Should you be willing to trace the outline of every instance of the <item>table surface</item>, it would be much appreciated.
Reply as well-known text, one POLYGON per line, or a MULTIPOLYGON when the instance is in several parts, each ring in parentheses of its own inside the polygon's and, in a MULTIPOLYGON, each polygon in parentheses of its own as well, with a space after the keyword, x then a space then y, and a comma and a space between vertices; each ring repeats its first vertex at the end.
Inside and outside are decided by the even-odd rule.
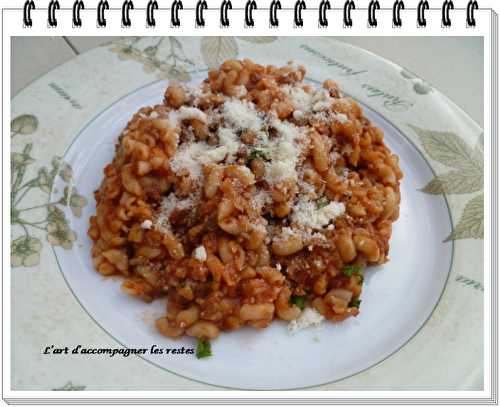
MULTIPOLYGON (((423 79, 450 99, 469 115, 475 122, 484 128, 484 46, 483 37, 332 37, 358 47, 384 58, 404 68, 423 79)), ((12 58, 11 95, 15 96, 22 89, 36 79, 53 68, 72 58, 101 44, 119 37, 14 37, 12 41, 12 58)))

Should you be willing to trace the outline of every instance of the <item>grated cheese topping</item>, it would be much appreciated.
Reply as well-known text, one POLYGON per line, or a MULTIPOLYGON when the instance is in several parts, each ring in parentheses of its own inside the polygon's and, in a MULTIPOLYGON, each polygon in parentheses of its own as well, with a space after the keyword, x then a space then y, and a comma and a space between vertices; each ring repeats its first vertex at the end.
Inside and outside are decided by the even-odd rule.
POLYGON ((300 110, 296 110, 293 112, 293 116, 295 120, 299 120, 303 118, 304 117, 304 113, 300 110))
POLYGON ((343 123, 348 120, 348 116, 343 113, 334 112, 336 107, 345 103, 342 99, 335 99, 331 97, 326 89, 314 87, 308 92, 299 87, 294 87, 291 91, 292 99, 295 110, 292 116, 297 120, 299 120, 306 116, 308 116, 316 120, 324 121, 328 123, 333 120, 343 123))
POLYGON ((287 329, 288 333, 292 336, 296 334, 301 330, 308 327, 314 327, 318 330, 321 329, 320 324, 326 318, 320 314, 313 308, 308 307, 303 310, 299 318, 292 320, 288 325, 287 329))
POLYGON ((187 84, 183 85, 183 90, 186 96, 186 99, 189 100, 194 99, 195 105, 197 105, 197 99, 205 95, 206 94, 204 91, 203 86, 199 86, 195 85, 192 83, 185 83, 187 84))
MULTIPOLYGON (((198 109, 198 100, 211 92, 206 84, 199 85, 187 84, 182 87, 190 104, 160 116, 153 111, 148 118, 165 121, 177 139, 173 141, 179 146, 176 154, 168 160, 175 176, 186 177, 191 181, 193 195, 200 194, 205 182, 204 168, 209 164, 232 165, 243 155, 249 156, 254 150, 265 154, 263 178, 269 188, 257 188, 254 193, 255 201, 253 205, 258 212, 275 205, 269 189, 277 186, 286 193, 286 181, 293 181, 296 203, 290 202, 291 212, 283 219, 288 222, 268 230, 266 244, 279 241, 294 236, 300 236, 304 246, 310 250, 317 245, 326 244, 325 235, 316 232, 326 227, 333 231, 332 221, 344 214, 346 209, 344 203, 332 202, 320 209, 314 200, 319 196, 315 185, 308 181, 307 168, 302 166, 310 146, 309 124, 299 125, 292 122, 279 120, 274 110, 263 112, 257 109, 256 105, 244 98, 248 92, 244 86, 238 86, 234 97, 227 98, 223 103, 205 111, 198 109), (207 125, 217 123, 216 140, 197 140, 193 126, 181 130, 182 120, 197 120, 207 125), (253 131, 254 141, 250 147, 242 141, 241 132, 253 131), (291 222, 298 224, 292 229, 287 225, 291 222)), ((293 86, 285 85, 280 88, 283 99, 292 101, 295 110, 292 115, 295 120, 320 118, 325 121, 336 120, 342 122, 348 119, 345 114, 335 112, 335 106, 342 106, 343 102, 331 97, 327 89, 299 83, 293 86)), ((173 192, 161 201, 155 221, 156 226, 161 230, 170 229, 169 218, 176 208, 180 210, 190 210, 195 206, 193 196, 181 200, 173 192)), ((329 146, 330 158, 335 161, 341 155, 329 146)), ((350 183, 345 172, 339 177, 350 183)))
POLYGON ((340 202, 331 202, 323 208, 318 209, 316 203, 310 201, 302 200, 295 205, 292 211, 290 219, 295 222, 302 224, 312 229, 319 230, 341 215, 346 212, 345 204, 340 202))
POLYGON ((286 240, 292 237, 297 236, 301 236, 300 232, 289 227, 283 227, 280 233, 274 236, 274 242, 278 242, 282 240, 286 240))
POLYGON ((269 123, 277 130, 277 135, 270 140, 265 140, 262 142, 267 144, 272 158, 271 162, 265 162, 265 179, 271 186, 286 179, 297 179, 297 174, 295 169, 299 163, 299 157, 305 147, 309 145, 309 140, 304 129, 298 127, 292 123, 284 122, 277 120, 273 120, 269 123))
POLYGON ((151 228, 153 223, 152 222, 151 220, 145 220, 143 223, 142 221, 141 228, 145 229, 149 229, 151 228))
POLYGON ((220 129, 219 136, 220 143, 219 147, 211 147, 205 142, 194 142, 183 144, 177 153, 170 161, 172 169, 177 175, 189 174, 189 178, 201 184, 203 176, 202 175, 203 168, 210 163, 218 163, 225 160, 227 164, 231 164, 235 162, 237 153, 241 144, 237 139, 237 135, 229 129, 220 129))
POLYGON ((206 261, 207 259, 207 254, 204 246, 200 246, 195 249, 195 259, 202 261, 206 261))
POLYGON ((203 112, 197 108, 193 107, 188 107, 182 106, 179 110, 179 119, 184 120, 195 119, 200 121, 206 124, 207 118, 204 112, 203 112))
POLYGON ((230 99, 223 104, 222 111, 223 116, 229 126, 237 130, 244 131, 248 130, 259 131, 264 123, 256 109, 254 104, 245 100, 230 99))

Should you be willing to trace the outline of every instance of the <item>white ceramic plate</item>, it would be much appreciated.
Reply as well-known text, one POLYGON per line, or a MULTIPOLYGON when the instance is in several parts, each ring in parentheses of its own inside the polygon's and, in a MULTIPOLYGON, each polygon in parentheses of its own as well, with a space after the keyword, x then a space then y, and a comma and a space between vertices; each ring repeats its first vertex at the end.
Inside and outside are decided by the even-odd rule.
MULTIPOLYGON (((362 297, 361 315, 336 325, 325 323, 322 332, 302 331, 292 338, 287 333, 285 323, 274 323, 266 331, 249 327, 226 334, 213 341, 213 357, 201 360, 183 355, 173 356, 147 353, 144 357, 160 367, 189 378, 216 385, 247 389, 293 389, 327 383, 359 373, 391 355, 407 342, 423 325, 432 313, 443 291, 451 266, 452 242, 442 243, 452 230, 450 217, 445 199, 422 194, 418 189, 428 184, 434 177, 432 170, 417 149, 391 124, 366 106, 362 106, 366 116, 383 131, 388 145, 395 154, 399 155, 403 173, 401 217, 394 226, 389 257, 391 261, 382 267, 368 269, 362 297)), ((55 252, 64 275, 71 289, 85 309, 102 328, 122 344, 133 349, 150 348, 153 342, 160 348, 196 348, 196 339, 186 337, 177 342, 156 333, 152 319, 141 318, 141 314, 163 315, 166 305, 151 307, 121 291, 118 283, 110 279, 105 280, 93 268, 90 250, 68 251, 55 246, 55 252)), ((76 180, 74 184, 80 194, 90 198, 102 179, 102 170, 113 158, 116 139, 132 116, 140 107, 161 104, 166 84, 159 80, 134 92, 112 105, 88 124, 75 139, 63 159, 73 167, 76 180)), ((83 207, 83 215, 80 219, 70 218, 69 226, 81 237, 78 242, 88 249, 93 243, 86 235, 89 217, 95 214, 95 204, 83 207)), ((200 83, 206 77, 206 73, 192 75, 192 83, 200 83)), ((61 192, 64 188, 64 182, 61 177, 55 186, 61 192)))
MULTIPOLYGON (((167 81, 151 82, 152 76, 145 73, 154 59, 129 58, 126 74, 116 54, 135 55, 130 40, 90 52, 83 60, 96 67, 104 63, 109 74, 106 79, 89 77, 87 87, 65 81, 63 76, 75 66, 68 66, 32 84, 31 94, 48 95, 48 105, 57 103, 62 106, 56 121, 52 109, 43 108, 41 96, 37 103, 26 101, 30 93, 24 91, 14 102, 13 120, 21 116, 27 106, 37 112, 38 123, 33 133, 25 123, 13 140, 13 151, 23 151, 27 138, 39 146, 36 157, 50 172, 53 156, 58 155, 71 167, 59 167, 54 186, 59 192, 32 198, 34 202, 49 209, 48 216, 34 212, 30 225, 13 222, 13 272, 17 267, 43 270, 45 279, 36 273, 26 277, 15 274, 13 315, 22 321, 26 310, 16 298, 31 302, 28 310, 36 309, 60 331, 60 321, 68 320, 67 325, 84 324, 85 334, 69 329, 58 335, 60 346, 92 348, 105 347, 147 349, 146 355, 118 358, 97 357, 81 359, 77 370, 61 362, 66 378, 83 377, 84 385, 100 389, 115 389, 116 384, 104 377, 97 381, 91 373, 106 367, 121 373, 132 367, 140 379, 126 375, 120 389, 161 389, 162 379, 177 383, 171 372, 190 380, 180 382, 187 388, 199 388, 193 381, 236 389, 294 389, 330 384, 328 388, 356 389, 360 382, 367 388, 422 388, 427 380, 416 375, 424 362, 431 378, 444 383, 457 383, 473 367, 476 374, 482 363, 477 360, 478 353, 466 352, 463 345, 453 343, 444 350, 437 343, 447 340, 453 325, 473 323, 479 332, 477 319, 456 315, 461 306, 456 300, 467 298, 468 306, 482 312, 480 287, 458 284, 475 277, 465 273, 483 257, 477 249, 472 254, 454 250, 457 239, 446 239, 454 233, 470 247, 482 248, 482 240, 458 236, 461 213, 478 196, 459 197, 455 194, 425 193, 438 174, 446 173, 447 165, 463 165, 449 159, 436 162, 437 153, 455 143, 463 149, 480 150, 480 129, 452 104, 421 80, 379 58, 343 44, 332 42, 338 56, 344 58, 346 66, 370 67, 369 75, 337 75, 317 64, 307 65, 309 79, 316 82, 332 76, 343 91, 356 98, 366 116, 384 132, 387 144, 399 158, 403 172, 401 217, 394 225, 388 264, 367 270, 359 316, 334 325, 325 321, 322 331, 303 330, 293 337, 288 336, 285 322, 275 322, 265 330, 250 328, 221 334, 212 344, 213 357, 199 360, 192 355, 150 354, 151 347, 196 349, 196 341, 188 336, 177 342, 158 334, 153 320, 164 315, 165 300, 148 305, 122 292, 119 278, 103 278, 92 267, 90 248, 92 241, 86 235, 89 217, 96 213, 93 192, 103 179, 102 170, 113 158, 116 138, 139 107, 161 104, 167 81), (442 373, 449 370, 450 351, 464 354, 461 364, 444 381, 442 373), (44 226, 47 236, 29 234, 41 244, 23 237, 23 229, 44 226), (43 303, 30 281, 56 294, 43 303), (60 203, 70 182, 77 192, 67 207, 60 203), (53 217, 58 214, 46 202, 53 202, 64 214, 64 221, 53 217), (43 146, 35 136, 45 125, 43 146), (466 134, 454 137, 448 134, 466 128, 466 134), (65 298, 64 311, 57 303, 57 298, 65 298), (64 101, 49 99, 55 94, 62 96, 64 101), (61 271, 67 284, 60 284, 61 271), (87 321, 82 308, 91 316, 87 321), (436 355, 446 356, 444 363, 436 355), (358 385, 347 378, 354 376, 358 385), (394 366, 402 367, 397 375, 394 366), (38 221, 46 216, 46 224, 38 221), (78 302, 69 300, 73 294, 78 302)), ((298 45, 286 38, 248 50, 246 56, 254 59, 265 58, 277 66, 299 53, 298 45)), ((48 343, 17 327, 13 335, 21 340, 13 348, 19 352, 29 342, 48 343)), ((199 84, 206 75, 206 71, 188 73, 177 68, 176 77, 199 84)), ((29 172, 32 163, 25 160, 26 176, 31 175, 41 184, 46 181, 41 165, 29 172)), ((175 76, 171 68, 159 65, 160 74, 175 76)), ((189 46, 195 51, 199 44, 191 42, 183 50, 189 55, 189 46)), ((467 335, 479 347, 481 336, 467 335)), ((52 335, 50 328, 39 327, 49 339, 52 335)), ((452 332, 458 340, 466 332, 452 332)), ((328 53, 328 44, 323 44, 323 53, 328 53)))

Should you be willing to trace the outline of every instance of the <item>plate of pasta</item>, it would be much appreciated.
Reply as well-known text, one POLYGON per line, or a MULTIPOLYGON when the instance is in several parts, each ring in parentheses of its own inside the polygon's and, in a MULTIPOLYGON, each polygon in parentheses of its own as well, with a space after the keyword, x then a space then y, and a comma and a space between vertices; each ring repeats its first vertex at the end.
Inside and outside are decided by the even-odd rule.
MULTIPOLYGON (((89 118, 52 163, 53 173, 39 169, 37 182, 50 188, 47 231, 55 264, 62 275, 81 317, 106 340, 72 340, 81 349, 92 349, 99 363, 131 363, 146 372, 172 373, 191 383, 247 390, 284 390, 348 384, 355 378, 369 382, 372 371, 386 372, 403 360, 407 362, 417 349, 428 357, 438 351, 432 345, 422 345, 448 325, 436 329, 433 319, 445 312, 450 278, 457 275, 453 214, 457 206, 447 194, 430 193, 440 169, 430 148, 443 150, 437 129, 444 121, 442 116, 433 120, 426 106, 398 97, 385 97, 379 106, 370 96, 375 89, 357 67, 370 62, 386 70, 391 79, 398 68, 363 52, 348 61, 354 66, 336 74, 281 56, 267 61, 251 56, 219 62, 210 69, 187 70, 176 66, 175 74, 159 63, 160 52, 146 57, 136 55, 134 45, 123 41, 113 44, 117 51, 136 56, 144 72, 156 65, 169 79, 130 85, 132 89, 89 118)), ((444 104, 434 93, 426 103, 444 104)), ((468 144, 448 135, 446 143, 468 144)))
MULTIPOLYGON (((189 377, 190 371, 200 375, 192 378, 202 381, 220 363, 217 356, 222 350, 244 368, 247 377, 255 372, 250 383, 264 389, 268 382, 275 388, 281 369, 292 368, 296 362, 281 350, 289 342, 293 350, 290 354, 310 360, 315 354, 317 367, 326 352, 323 369, 336 365, 337 372, 328 378, 335 381, 363 370, 388 357, 414 335, 433 311, 450 270, 451 242, 438 252, 431 251, 451 232, 446 202, 432 203, 430 198, 404 190, 403 182, 401 215, 394 225, 395 233, 401 231, 391 242, 391 262, 386 264, 392 214, 399 206, 399 181, 393 173, 364 172, 364 182, 337 151, 345 151, 348 161, 356 147, 338 136, 334 147, 316 147, 325 151, 325 163, 316 164, 318 155, 308 141, 319 135, 317 143, 324 141, 317 131, 311 130, 308 121, 317 120, 314 128, 320 129, 331 123, 330 128, 341 123, 328 121, 330 115, 358 116, 365 125, 360 133, 370 133, 375 141, 361 151, 363 158, 379 147, 386 155, 374 164, 360 159, 359 169, 398 159, 390 155, 382 137, 402 156, 398 175, 409 173, 409 185, 424 185, 432 178, 432 170, 419 171, 421 179, 411 179, 411 171, 405 171, 405 166, 424 168, 424 162, 402 135, 388 123, 365 107, 367 117, 358 112, 359 105, 347 96, 340 96, 334 84, 327 96, 323 88, 313 84, 297 86, 284 85, 287 91, 313 99, 301 111, 314 115, 314 107, 345 100, 352 103, 343 113, 321 112, 321 118, 294 123, 273 116, 271 108, 256 109, 245 99, 243 85, 238 98, 228 97, 209 106, 207 101, 218 95, 208 91, 211 82, 202 87, 190 86, 164 89, 164 83, 158 82, 133 93, 116 104, 90 124, 76 139, 64 159, 88 175, 73 186, 85 196, 96 195, 98 216, 84 210, 82 219, 91 218, 88 233, 94 242, 91 257, 88 252, 80 252, 81 273, 66 265, 75 263, 63 250, 59 256, 65 276, 77 298, 98 323, 129 348, 144 348, 148 335, 139 335, 130 342, 130 332, 137 331, 137 316, 145 305, 168 295, 167 315, 156 319, 151 340, 159 347, 197 347, 195 338, 210 339, 214 357, 207 360, 179 359, 180 374, 189 377), (321 316, 337 324, 324 323, 316 334, 305 331, 289 338, 282 324, 270 324, 276 317, 287 322, 300 320, 301 308, 290 304, 292 295, 308 302, 308 308, 315 311, 309 319, 321 316), (398 303, 399 317, 385 329, 391 339, 390 346, 383 347, 384 338, 373 337, 372 345, 357 352, 365 362, 357 365, 347 355, 360 348, 368 335, 387 322, 387 317, 398 303), (106 284, 93 269, 97 268, 102 276, 112 276, 118 271, 128 280, 120 284, 123 292, 143 301, 126 298, 113 304, 113 312, 103 316, 100 310, 116 295, 125 297, 112 279, 106 284), (435 240, 427 248, 404 238, 408 230, 416 237, 434 227, 435 240), (167 126, 177 119, 180 133, 175 136, 178 154, 173 154, 167 126), (274 356, 282 366, 268 376, 262 374, 262 364, 274 356), (435 265, 444 272, 411 278, 413 266, 430 270, 435 265), (134 116, 122 132, 103 123, 134 116), (129 100, 156 107, 124 113, 129 100), (165 170, 165 155, 156 148, 158 139, 171 158, 170 163, 178 172, 165 170), (238 359, 241 344, 249 336, 255 344, 238 359), (360 207, 356 195, 378 197, 365 202, 373 208, 360 207), (178 97, 167 112, 161 98, 178 97), (374 286, 369 298, 361 296, 361 288, 374 286), (105 168, 106 177, 97 191, 98 174, 105 168), (432 206, 427 217, 411 215, 432 206), (103 147, 117 140, 115 153, 103 147), (235 133, 250 143, 237 145, 235 133), (339 341, 339 352, 325 351, 339 341), (157 140, 138 141, 159 133, 157 140), (412 256, 402 246, 416 247, 412 256), (358 268, 349 278, 345 269, 358 268), (352 305, 359 297, 365 307, 352 305), (425 292, 426 296, 412 296, 412 292, 425 292), (110 132, 103 136, 98 129, 106 128, 110 132), (211 127, 214 135, 201 134, 211 127), (231 125, 222 130, 220 120, 231 125), (258 160, 264 168, 259 178, 258 160), (296 150, 289 159, 287 148, 296 150), (281 202, 295 207, 282 209, 281 202), (100 151, 109 157, 99 160, 100 151), (264 158, 245 159, 253 154, 264 158), (127 169, 134 168, 131 180, 127 169), (332 253, 338 247, 346 252, 332 253), (214 188, 207 181, 215 178, 214 188), (205 177, 202 172, 214 167, 205 177), (279 195, 285 189, 290 196, 279 195), (96 161, 110 164, 98 166, 96 161)), ((291 387, 310 386, 316 383, 305 381, 303 368, 297 376, 297 382, 287 375, 286 384, 291 387)), ((172 361, 155 355, 142 356, 172 370, 172 361)), ((287 67, 302 83, 302 68, 287 67)), ((240 387, 227 381, 216 384, 240 387)), ((338 133, 347 132, 347 124, 338 133)))

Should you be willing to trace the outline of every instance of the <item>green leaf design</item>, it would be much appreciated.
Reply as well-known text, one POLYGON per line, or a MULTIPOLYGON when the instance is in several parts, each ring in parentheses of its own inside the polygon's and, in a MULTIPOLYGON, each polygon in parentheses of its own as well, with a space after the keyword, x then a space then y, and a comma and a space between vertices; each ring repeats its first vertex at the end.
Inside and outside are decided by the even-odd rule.
POLYGON ((420 191, 431 194, 452 193, 459 194, 470 193, 477 191, 483 188, 484 182, 483 165, 484 155, 483 143, 485 138, 481 136, 473 149, 462 140, 458 135, 448 132, 437 132, 418 128, 414 126, 410 126, 419 136, 425 149, 429 156, 438 161, 449 166, 457 168, 459 171, 452 171, 438 176, 420 191))
MULTIPOLYGON (((149 46, 143 50, 143 52, 146 56, 151 58, 155 56, 158 50, 157 47, 149 46)), ((142 62, 143 62, 142 58, 141 61, 142 62)))
POLYGON ((70 223, 68 222, 70 221, 65 218, 65 213, 58 208, 53 204, 49 204, 48 208, 49 212, 47 219, 47 221, 56 223, 59 222, 70 223))
POLYGON ((483 173, 479 174, 475 172, 470 172, 462 170, 452 171, 438 176, 433 180, 424 188, 419 190, 429 194, 462 194, 475 192, 483 188, 483 173))
POLYGON ((253 43, 269 43, 274 41, 279 37, 275 36, 239 36, 240 39, 253 43))
POLYGON ((417 78, 416 75, 413 74, 405 69, 403 69, 400 73, 404 78, 409 79, 413 79, 417 78))
POLYGON ((220 37, 222 36, 208 37, 206 36, 202 38, 201 45, 201 51, 204 61, 208 68, 213 69, 218 69, 223 62, 227 60, 235 59, 238 54, 238 48, 234 37, 230 36, 220 37))
POLYGON ((64 191, 64 197, 60 199, 59 203, 63 204, 63 205, 71 207, 71 209, 76 218, 80 218, 82 213, 82 209, 81 208, 87 204, 87 199, 83 196, 77 194, 77 189, 73 186, 67 186, 64 191))
POLYGON ((426 83, 422 81, 418 81, 420 82, 415 83, 413 87, 414 90, 417 94, 421 95, 425 95, 431 92, 432 90, 431 86, 426 83))
POLYGON ((34 133, 38 127, 38 120, 35 116, 27 114, 22 115, 17 117, 11 121, 11 131, 17 134, 18 133, 25 135, 34 133))
POLYGON ((415 126, 410 126, 419 136, 426 151, 430 157, 442 163, 455 168, 470 171, 478 170, 482 173, 483 168, 476 165, 473 160, 474 150, 469 146, 456 134, 449 132, 439 132, 421 129, 415 126))
POLYGON ((460 221, 451 234, 447 238, 445 242, 456 239, 475 238, 484 238, 484 195, 481 195, 470 201, 466 206, 464 212, 460 221))
POLYGON ((431 92, 433 92, 433 90, 431 86, 427 83, 415 75, 405 69, 404 69, 400 71, 400 73, 404 78, 408 79, 412 84, 413 82, 413 89, 417 94, 422 95, 426 95, 431 92))
POLYGON ((13 172, 17 171, 26 166, 36 161, 27 154, 11 153, 11 171, 13 172))
POLYGON ((65 188, 63 198, 56 202, 15 209, 22 202, 29 201, 27 194, 34 188, 39 188, 46 193, 57 192, 53 186, 56 175, 60 175, 63 180, 69 183, 74 181, 72 167, 60 157, 54 157, 52 161, 52 169, 50 173, 46 167, 39 168, 37 177, 23 183, 26 167, 36 161, 29 156, 33 143, 29 143, 25 147, 22 154, 13 152, 11 156, 12 184, 10 204, 11 216, 11 225, 18 225, 17 230, 22 228, 24 235, 11 242, 11 267, 30 267, 39 264, 42 245, 41 241, 37 238, 30 236, 30 229, 34 228, 45 231, 47 240, 54 245, 60 246, 66 250, 70 250, 77 237, 76 233, 68 226, 69 222, 65 217, 65 213, 55 205, 64 205, 70 207, 75 217, 80 218, 82 214, 82 207, 87 204, 87 199, 77 193, 77 189, 70 185, 65 188), (47 208, 47 214, 45 218, 40 219, 38 214, 31 217, 22 216, 32 211, 43 207, 47 208))
POLYGON ((171 36, 169 38, 173 45, 175 46, 182 51, 182 46, 180 42, 175 38, 177 37, 171 36))
POLYGON ((60 157, 55 156, 52 162, 53 170, 52 172, 54 176, 56 175, 60 175, 62 179, 66 182, 71 183, 75 181, 72 177, 72 170, 71 166, 67 163, 60 157))
POLYGON ((471 158, 472 158, 473 163, 479 168, 483 169, 484 167, 484 133, 482 133, 479 138, 476 144, 474 152, 471 158))
POLYGON ((37 179, 30 181, 29 185, 37 186, 42 189, 43 192, 49 193, 53 192, 54 193, 58 191, 53 187, 54 183, 54 176, 47 171, 46 167, 43 167, 38 170, 38 175, 37 179))
POLYGON ((53 391, 82 391, 84 390, 86 386, 73 386, 71 381, 69 381, 66 385, 62 387, 57 389, 53 389, 53 391))
POLYGON ((11 152, 11 184, 12 184, 10 197, 11 201, 11 213, 13 210, 14 202, 20 189, 22 188, 21 185, 27 166, 36 161, 32 158, 29 155, 34 143, 28 143, 23 150, 22 154, 11 152))
POLYGON ((28 236, 23 236, 11 242, 11 267, 18 267, 22 266, 29 267, 37 265, 40 261, 40 257, 39 253, 42 247, 42 245, 39 239, 28 236))
MULTIPOLYGON (((430 194, 456 194, 473 193, 484 188, 484 133, 481 134, 473 149, 455 133, 447 132, 439 132, 426 130, 409 125, 419 136, 424 148, 430 157, 444 164, 458 169, 438 176, 420 191, 430 194)), ((468 238, 484 238, 484 194, 473 199, 467 204, 462 217, 458 224, 445 241, 468 238)))
POLYGON ((160 73, 156 74, 156 78, 164 80, 169 80, 169 86, 173 86, 178 87, 181 81, 186 83, 190 81, 191 79, 190 75, 186 71, 183 67, 179 66, 172 66, 165 64, 160 64, 160 73))
POLYGON ((47 240, 52 244, 56 246, 60 246, 66 250, 70 250, 74 241, 76 241, 77 237, 75 232, 69 228, 68 224, 63 220, 54 220, 47 225, 46 229, 49 233, 47 236, 47 240))

